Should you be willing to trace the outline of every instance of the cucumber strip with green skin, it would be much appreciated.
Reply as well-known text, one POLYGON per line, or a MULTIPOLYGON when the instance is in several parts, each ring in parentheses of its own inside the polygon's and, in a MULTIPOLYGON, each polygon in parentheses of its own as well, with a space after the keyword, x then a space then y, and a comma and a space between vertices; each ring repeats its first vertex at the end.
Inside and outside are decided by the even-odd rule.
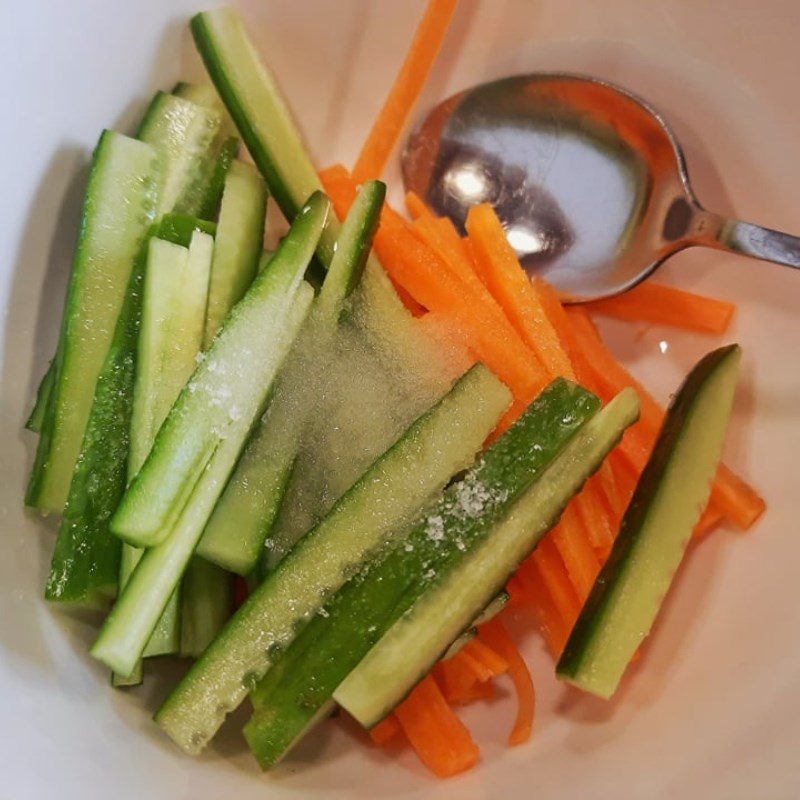
POLYGON ((141 311, 141 294, 146 256, 145 244, 133 270, 107 355, 99 375, 80 453, 70 486, 68 500, 59 529, 45 590, 46 600, 83 608, 104 608, 115 595, 118 581, 121 543, 110 533, 109 522, 125 489, 134 375, 135 350, 141 311))
POLYGON ((216 235, 209 290, 204 346, 209 346, 229 310, 244 294, 256 275, 258 262, 263 246, 267 194, 264 182, 255 168, 240 161, 233 161, 226 177, 216 235))
POLYGON ((191 560, 182 581, 181 592, 181 629, 180 650, 181 656, 198 657, 211 642, 230 617, 233 607, 232 587, 229 573, 202 558, 195 556, 191 560))
POLYGON ((159 239, 188 248, 191 243, 193 235, 196 231, 207 234, 212 238, 216 237, 217 227, 215 223, 186 214, 169 213, 162 216, 159 222, 156 235, 159 239))
POLYGON ((632 656, 649 632, 680 564, 693 529, 707 503, 733 403, 741 352, 736 344, 709 353, 693 369, 672 401, 661 431, 626 512, 608 559, 600 572, 556 666, 558 678, 605 699, 612 697, 632 656))
POLYGON ((154 146, 158 152, 162 165, 162 180, 157 213, 177 212, 198 215, 202 213, 209 201, 208 194, 211 177, 220 147, 219 136, 222 118, 219 112, 167 93, 157 92, 148 108, 137 133, 137 138, 154 146))
POLYGON ((116 516, 126 523, 134 523, 141 530, 155 530, 168 523, 164 541, 145 552, 104 626, 91 652, 115 671, 129 675, 188 563, 211 512, 237 460, 253 422, 262 413, 271 384, 303 322, 314 294, 301 277, 312 255, 330 207, 324 196, 311 196, 306 212, 300 214, 265 270, 228 317, 224 327, 199 365, 159 430, 149 456, 123 498, 116 516), (177 507, 172 509, 160 490, 169 479, 177 507), (193 463, 199 455, 204 467, 198 472, 193 463), (182 480, 174 481, 175 471, 184 470, 182 480))
POLYGON ((233 138, 237 136, 236 128, 219 96, 213 86, 206 84, 196 84, 184 82, 178 82, 170 93, 201 106, 212 109, 222 115, 221 134, 226 138, 233 138))
POLYGON ((444 486, 451 476, 468 465, 510 401, 509 391, 485 368, 478 365, 461 378, 442 400, 417 420, 366 472, 313 530, 309 532, 271 574, 259 585, 156 713, 156 721, 181 748, 190 753, 199 752, 220 726, 228 713, 237 707, 275 659, 278 650, 288 647, 348 576, 385 545, 398 528, 444 486))
POLYGON ((193 373, 202 340, 211 261, 214 245, 212 237, 205 233, 195 232, 189 249, 154 237, 150 242, 148 264, 145 280, 142 318, 137 349, 137 361, 132 423, 132 440, 129 452, 128 472, 131 482, 144 464, 150 452, 157 433, 184 386, 193 373))
POLYGON ((329 209, 329 203, 323 195, 315 195, 309 200, 308 211, 298 218, 280 245, 268 268, 257 277, 247 294, 228 316, 224 326, 199 364, 158 433, 150 455, 126 493, 112 523, 115 533, 127 542, 141 546, 151 546, 162 541, 173 527, 219 443, 229 437, 228 431, 240 421, 243 403, 266 392, 273 379, 271 371, 273 343, 266 337, 275 335, 275 323, 284 313, 272 311, 272 304, 290 299, 302 280, 300 265, 304 268, 312 254, 329 209), (274 316, 264 316, 262 309, 266 304, 274 316))
POLYGON ((216 216, 226 174, 232 162, 239 153, 239 140, 236 128, 225 107, 214 88, 209 85, 180 82, 172 89, 172 94, 215 111, 221 115, 221 122, 215 149, 218 154, 216 160, 208 171, 208 185, 205 205, 197 212, 201 218, 210 218, 216 216))
POLYGON ((289 221, 296 216, 304 198, 320 188, 316 170, 293 143, 299 140, 291 115, 271 75, 262 64, 235 11, 229 8, 221 8, 196 15, 191 22, 191 29, 197 46, 220 96, 228 109, 254 160, 265 177, 277 202, 289 221))
POLYGON ((25 428, 30 431, 37 433, 41 431, 42 424, 46 414, 47 405, 50 401, 55 380, 56 367, 54 358, 49 362, 48 367, 39 385, 34 406, 25 424, 25 428))
MULTIPOLYGON (((177 587, 187 567, 213 507, 239 455, 253 418, 263 409, 264 396, 268 390, 268 384, 259 395, 240 398, 242 416, 229 428, 227 437, 221 440, 181 514, 164 542, 147 550, 138 563, 129 581, 106 621, 91 651, 92 655, 123 675, 129 673, 142 653, 170 597, 177 587)), ((272 326, 258 331, 269 334, 270 352, 255 361, 266 379, 273 378, 308 312, 313 296, 313 290, 303 282, 289 295, 283 292, 272 296, 268 302, 254 305, 268 318, 274 321, 272 326)))
POLYGON ((240 143, 237 137, 229 137, 223 141, 219 149, 217 157, 210 169, 208 188, 205 205, 200 210, 200 216, 206 218, 217 217, 226 179, 231 166, 236 160, 240 150, 240 143))
POLYGON ((343 304, 360 278, 379 219, 386 187, 378 182, 368 182, 361 190, 342 228, 336 251, 320 293, 315 301, 308 319, 282 371, 266 414, 252 436, 211 517, 197 551, 199 555, 241 575, 248 575, 256 565, 281 502, 296 454, 307 412, 308 400, 316 394, 318 377, 326 369, 330 340, 334 336, 343 304))
POLYGON ((334 692, 334 699, 365 727, 372 727, 396 706, 437 661, 453 639, 503 586, 522 560, 528 555, 559 518, 565 506, 620 439, 625 429, 638 418, 639 403, 635 392, 627 388, 602 409, 579 430, 559 455, 517 502, 503 521, 440 582, 436 583, 395 623, 334 692))
POLYGON ((110 131, 104 131, 95 151, 84 203, 80 232, 66 299, 53 382, 52 400, 44 416, 35 461, 26 495, 26 504, 47 513, 60 513, 64 508, 93 400, 96 382, 108 351, 136 259, 155 214, 158 182, 158 163, 155 150, 148 145, 110 131))
MULTIPOLYGON (((192 373, 202 340, 211 261, 213 250, 213 238, 193 225, 189 248, 157 238, 150 239, 144 284, 142 312, 138 338, 131 424, 131 442, 128 454, 128 481, 137 474, 150 451, 157 432, 184 385, 192 373)), ((179 597, 175 591, 144 650, 144 657, 177 652, 180 645, 179 597)), ((143 553, 140 549, 124 543, 120 569, 120 585, 123 589, 143 553)), ((141 674, 140 668, 131 675, 114 675, 114 685, 128 685, 141 674)), ((158 227, 159 234, 166 226, 163 218, 158 227)), ((174 231, 175 225, 168 222, 167 227, 174 231)), ((180 218, 182 223, 193 218, 180 218)))
MULTIPOLYGON (((461 480, 453 484, 384 558, 371 564, 362 575, 353 578, 325 608, 325 615, 316 617, 307 628, 312 643, 302 660, 292 653, 292 647, 284 654, 294 664, 277 683, 270 670, 252 695, 257 712, 245 729, 245 736, 263 769, 271 766, 282 755, 284 747, 295 738, 297 724, 314 713, 318 704, 326 701, 382 636, 420 597, 443 580, 490 534, 492 529, 594 414, 600 400, 576 385, 560 378, 545 389, 513 426, 485 452, 461 480)), ((468 619, 462 629, 473 625, 477 613, 468 619)))

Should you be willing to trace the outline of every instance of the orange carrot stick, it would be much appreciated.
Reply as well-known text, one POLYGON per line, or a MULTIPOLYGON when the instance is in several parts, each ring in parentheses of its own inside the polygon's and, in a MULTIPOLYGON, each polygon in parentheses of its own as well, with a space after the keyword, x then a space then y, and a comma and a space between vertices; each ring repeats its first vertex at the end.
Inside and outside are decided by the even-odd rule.
POLYGON ((481 682, 477 681, 469 688, 464 690, 461 694, 447 699, 451 705, 466 705, 479 700, 491 699, 494 695, 494 684, 490 681, 481 682))
MULTIPOLYGON (((652 397, 613 357, 605 347, 588 315, 582 308, 571 307, 567 312, 577 339, 587 355, 597 381, 603 385, 601 392, 607 397, 614 394, 625 386, 632 386, 639 394, 641 407, 641 421, 630 428, 623 439, 623 445, 627 437, 629 444, 638 436, 648 440, 648 454, 660 429, 664 413, 652 397)), ((734 525, 743 529, 749 528, 765 510, 766 504, 752 487, 722 464, 718 468, 711 494, 711 500, 734 525)))
MULTIPOLYGON (((528 349, 502 315, 495 315, 440 257, 420 240, 406 222, 386 206, 375 239, 375 249, 386 272, 429 311, 441 312, 462 329, 473 353, 507 385, 518 400, 525 405, 535 398, 547 382, 546 374, 533 353, 528 349)), ((356 185, 343 167, 332 167, 319 174, 338 217, 345 216, 356 195, 356 185)))
POLYGON ((449 234, 447 227, 439 223, 444 221, 427 214, 417 218, 413 224, 413 229, 417 236, 439 255, 462 280, 483 299, 485 303, 496 309, 496 313, 502 315, 503 311, 480 281, 475 273, 472 262, 454 228, 453 230, 454 240, 449 234))
POLYGON ((522 565, 523 574, 528 573, 532 579, 535 574, 548 591, 563 621, 570 631, 580 610, 580 603, 559 554, 549 535, 542 540, 529 558, 522 565))
POLYGON ((524 743, 530 738, 535 710, 535 696, 533 683, 527 665, 502 624, 498 619, 493 619, 479 627, 479 636, 490 648, 502 656, 509 665, 509 673, 517 693, 518 707, 516 719, 508 740, 512 746, 524 743))
POLYGON ((468 213, 466 224, 475 259, 475 267, 479 277, 502 308, 522 339, 534 351, 553 377, 562 376, 574 379, 573 368, 544 309, 536 291, 520 264, 492 207, 486 203, 471 207, 468 213))
POLYGON ((723 518, 721 511, 712 503, 709 503, 696 524, 692 534, 692 539, 696 540, 703 537, 719 525, 723 518))
POLYGON ((704 333, 721 334, 726 331, 735 312, 735 304, 691 293, 669 286, 653 283, 649 280, 620 295, 586 304, 586 308, 591 313, 627 320, 666 325, 704 333))
POLYGON ((423 764, 438 777, 449 777, 472 767, 478 759, 479 751, 469 732, 452 710, 433 678, 429 676, 422 680, 402 703, 396 708, 395 713, 404 732, 423 764))
POLYGON ((376 725, 371 728, 369 732, 370 737, 373 743, 378 746, 385 746, 396 741, 402 733, 400 724, 395 714, 391 714, 376 725))
POLYGON ((582 605, 589 593, 593 585, 600 568, 597 556, 587 540, 582 534, 581 523, 573 503, 570 503, 565 510, 558 525, 553 529, 550 535, 563 561, 572 584, 582 605))
POLYGON ((537 575, 523 575, 519 570, 506 586, 513 601, 531 605, 538 621, 541 632, 554 658, 558 658, 569 636, 570 630, 561 617, 552 599, 539 580, 537 575))
POLYGON ((473 687, 476 683, 480 682, 478 671, 480 667, 461 650, 450 658, 441 661, 434 667, 433 674, 447 702, 451 703, 459 699, 473 687))
POLYGON ((420 197, 414 191, 408 191, 405 196, 405 205, 410 217, 415 221, 424 215, 429 215, 430 213, 428 207, 420 197))
POLYGON ((601 550, 609 549, 615 537, 615 532, 612 528, 609 516, 600 498, 595 484, 590 479, 584 486, 580 493, 576 495, 572 502, 587 534, 592 547, 601 550))
POLYGON ((358 183, 375 178, 379 178, 419 95, 442 44, 458 0, 430 0, 399 72, 363 146, 353 170, 353 175, 358 183))
POLYGON ((723 513, 728 520, 741 529, 748 530, 766 510, 766 504, 763 498, 748 484, 723 464, 719 464, 711 494, 711 500, 723 513))
POLYGON ((503 674, 508 670, 509 666, 506 660, 499 654, 479 639, 473 638, 464 646, 464 653, 480 665, 484 671, 485 678, 482 680, 488 680, 503 674))

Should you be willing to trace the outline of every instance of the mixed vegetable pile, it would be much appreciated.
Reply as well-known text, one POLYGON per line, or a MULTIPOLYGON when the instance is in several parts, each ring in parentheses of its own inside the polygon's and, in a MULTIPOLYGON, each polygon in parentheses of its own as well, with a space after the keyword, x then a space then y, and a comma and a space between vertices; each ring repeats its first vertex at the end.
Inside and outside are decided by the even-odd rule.
POLYGON ((747 529, 765 509, 756 492, 718 462, 733 397, 740 353, 736 344, 711 352, 690 374, 666 414, 605 348, 591 319, 594 313, 723 333, 734 311, 731 305, 648 282, 618 298, 566 309, 549 286, 523 272, 490 205, 470 210, 464 235, 411 194, 406 199, 411 222, 389 207, 379 179, 446 33, 456 0, 431 0, 402 69, 351 173, 339 165, 316 173, 284 99, 232 9, 196 15, 190 26, 214 87, 184 84, 154 97, 134 138, 105 130, 95 150, 59 343, 27 424, 40 438, 26 498, 27 505, 62 517, 45 594, 55 604, 110 610, 90 653, 110 668, 115 686, 139 684, 150 657, 175 653, 195 660, 155 715, 156 723, 187 753, 199 753, 243 700, 253 707, 243 735, 262 768, 271 768, 317 722, 340 706, 365 727, 378 746, 409 741, 429 770, 444 778, 474 765, 479 750, 452 708, 492 696, 495 678, 508 674, 519 698, 510 744, 530 738, 535 696, 529 671, 501 620, 508 606, 532 605, 563 680, 609 698, 651 626, 691 536, 699 537, 724 521, 747 529), (267 195, 273 196, 291 227, 274 252, 263 251, 267 195), (254 163, 240 159, 240 135, 254 163))

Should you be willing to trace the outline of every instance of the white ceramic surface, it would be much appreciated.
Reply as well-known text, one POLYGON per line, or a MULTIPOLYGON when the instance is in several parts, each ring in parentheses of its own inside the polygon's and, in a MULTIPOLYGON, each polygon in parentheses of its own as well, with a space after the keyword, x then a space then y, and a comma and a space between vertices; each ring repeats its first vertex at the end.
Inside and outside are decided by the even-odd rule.
MULTIPOLYGON (((0 201, 0 365, 2 400, 0 411, 0 799, 172 798, 431 797, 487 798, 509 795, 549 798, 791 798, 800 796, 800 605, 797 594, 800 547, 795 509, 800 445, 800 364, 797 353, 800 274, 714 252, 689 252, 674 258, 661 277, 741 304, 732 334, 745 348, 744 376, 727 453, 731 464, 756 480, 771 506, 767 517, 748 536, 720 530, 691 554, 641 664, 629 674, 616 702, 604 705, 557 685, 539 638, 529 626, 525 641, 539 696, 535 735, 530 744, 509 751, 502 743, 514 709, 510 696, 463 713, 482 748, 482 763, 473 772, 443 784, 431 779, 408 752, 396 760, 361 745, 354 730, 329 724, 303 744, 272 778, 259 775, 243 746, 235 722, 203 758, 194 761, 179 754, 147 718, 165 684, 122 693, 110 690, 105 672, 85 655, 93 627, 50 610, 39 600, 55 527, 22 511, 21 498, 35 440, 20 428, 55 338, 88 155, 103 125, 130 132, 152 91, 200 73, 184 22, 199 0, 30 0, 0 7, 0 146, 3 190, 0 201)), ((796 102, 800 63, 796 40, 800 11, 796 0, 726 0, 643 2, 636 0, 464 0, 421 106, 477 81, 520 71, 546 69, 585 71, 629 86, 664 111, 684 143, 698 195, 712 209, 800 233, 800 103, 796 102)), ((242 9, 266 56, 282 81, 320 163, 352 160, 411 33, 421 0, 253 0, 242 9)), ((604 325, 617 352, 664 399, 691 363, 718 340, 641 326, 604 325)))

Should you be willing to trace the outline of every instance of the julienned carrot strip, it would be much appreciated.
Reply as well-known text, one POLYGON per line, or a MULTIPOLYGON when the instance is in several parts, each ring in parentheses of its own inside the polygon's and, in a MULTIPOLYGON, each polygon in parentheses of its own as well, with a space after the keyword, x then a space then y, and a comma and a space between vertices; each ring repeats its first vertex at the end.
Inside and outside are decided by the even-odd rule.
POLYGON ((766 503, 752 487, 723 464, 719 465, 711 495, 711 502, 719 508, 727 519, 739 528, 745 530, 751 527, 766 509, 766 503))
POLYGON ((434 667, 433 674, 444 696, 448 703, 460 702, 462 697, 480 681, 473 660, 466 656, 462 650, 451 657, 440 662, 434 667))
POLYGON ((472 767, 478 759, 479 751, 469 732, 449 706, 432 676, 426 676, 394 711, 406 736, 424 765, 440 778, 449 777, 472 767))
POLYGON ((363 146, 353 170, 353 175, 359 183, 369 179, 379 178, 413 107, 421 92, 428 74, 440 49, 458 0, 430 0, 398 74, 363 146))
POLYGON ((533 683, 527 665, 502 624, 498 619, 493 619, 479 627, 479 637, 493 650, 503 657, 508 664, 508 671, 514 685, 518 701, 518 707, 516 719, 508 740, 512 746, 524 743, 530 738, 535 710, 535 697, 533 683))
POLYGON ((521 266, 500 222, 490 204, 481 204, 472 207, 468 212, 466 226, 475 259, 475 267, 479 277, 502 308, 522 339, 536 353, 552 377, 561 376, 574 379, 574 371, 553 327, 546 314, 535 289, 521 266))
POLYGON ((616 486, 619 491, 624 511, 629 503, 638 480, 638 473, 632 469, 629 462, 618 447, 610 455, 606 462, 614 475, 616 486))
MULTIPOLYGON (((536 277, 532 282, 539 295, 543 307, 572 363, 578 382, 608 402, 613 394, 604 393, 595 378, 594 371, 586 354, 579 344, 572 328, 572 324, 553 287, 536 277)), ((649 448, 643 445, 633 426, 626 431, 618 449, 624 451, 631 462, 637 464, 640 473, 649 455, 649 448)), ((610 506, 618 518, 627 506, 628 499, 623 495, 619 504, 615 504, 610 491, 604 491, 610 506)), ((605 462, 600 468, 601 473, 605 472, 605 481, 608 482, 608 468, 605 462)))
POLYGON ((553 657, 558 659, 567 640, 570 630, 562 619, 551 598, 535 574, 532 578, 518 571, 516 575, 512 577, 507 586, 512 602, 531 606, 538 620, 540 629, 553 657))
POLYGON ((378 746, 385 746, 397 740, 402 732, 401 726, 395 714, 391 714, 376 725, 371 728, 369 732, 370 737, 373 743, 378 746))
MULTIPOLYGON (((648 453, 663 422, 664 412, 648 392, 622 367, 614 359, 605 347, 588 315, 583 309, 571 307, 567 312, 577 339, 587 354, 598 381, 605 384, 604 390, 612 395, 625 386, 632 386, 639 394, 641 406, 641 420, 626 433, 629 440, 639 435, 649 438, 648 453)), ((711 500, 730 522, 746 530, 760 517, 766 506, 764 500, 745 482, 721 463, 718 469, 712 489, 711 500)))
MULTIPOLYGON (((434 251, 420 240, 407 223, 389 208, 385 207, 374 243, 379 258, 387 273, 429 311, 441 312, 462 329, 473 353, 506 384, 518 400, 526 405, 535 398, 547 382, 546 374, 534 355, 519 338, 511 326, 501 315, 495 315, 434 251)), ((320 173, 321 180, 338 216, 345 216, 356 195, 356 185, 343 167, 333 167, 320 173)))
POLYGON ((615 537, 615 533, 612 529, 612 523, 600 497, 596 484, 590 479, 585 484, 582 490, 574 498, 572 502, 593 547, 602 551, 609 549, 615 537))
POLYGON ((553 529, 550 535, 556 548, 561 556, 572 584, 578 596, 578 600, 583 604, 591 589, 600 568, 597 556, 583 534, 581 523, 573 504, 569 504, 565 510, 558 525, 553 529))
POLYGON ((723 518, 722 512, 713 504, 710 503, 704 511, 693 529, 692 536, 693 539, 700 539, 719 525, 723 518))
POLYGON ((721 334, 726 331, 735 312, 735 304, 691 293, 672 287, 654 283, 648 280, 621 295, 587 304, 586 308, 591 313, 627 320, 661 324, 704 333, 721 334))
MULTIPOLYGON (((522 268, 498 218, 490 205, 482 204, 471 208, 467 217, 466 226, 476 271, 494 299, 504 311, 521 337, 539 357, 551 377, 563 376, 574 379, 575 373, 566 349, 548 316, 538 287, 532 283, 522 268)), ((586 588, 579 583, 585 576, 589 563, 593 563, 592 580, 597 571, 597 560, 588 543, 609 550, 613 538, 610 519, 602 506, 597 490, 589 485, 576 502, 580 504, 580 520, 574 519, 575 524, 559 528, 558 538, 565 552, 576 558, 580 553, 592 561, 583 563, 581 574, 568 574, 579 594, 586 588), (567 542, 569 537, 580 541, 567 542)))
POLYGON ((497 307, 499 313, 503 312, 478 278, 476 274, 459 237, 455 233, 455 242, 449 236, 446 228, 438 223, 441 221, 428 214, 423 214, 414 221, 412 228, 419 238, 439 255, 458 276, 488 304, 497 307))
POLYGON ((587 360, 586 356, 578 345, 571 323, 556 291, 548 284, 539 278, 532 278, 532 284, 537 292, 544 311, 557 334, 561 343, 569 358, 575 372, 577 381, 586 388, 599 395, 599 391, 587 360))
POLYGON ((570 581, 562 560, 549 535, 542 540, 529 558, 523 563, 521 570, 528 573, 533 580, 536 575, 547 589, 565 625, 570 631, 580 610, 580 604, 576 593, 570 581))
POLYGON ((452 705, 466 705, 479 700, 491 699, 494 695, 494 684, 490 681, 481 682, 477 680, 472 686, 465 690, 459 695, 448 698, 448 702, 452 705))
POLYGON ((663 411, 649 392, 624 369, 605 346, 587 312, 582 308, 571 306, 566 311, 579 347, 584 351, 595 381, 606 398, 612 396, 625 386, 633 387, 639 396, 641 409, 638 426, 655 437, 660 429, 663 418, 663 411))
POLYGON ((405 288, 390 278, 393 286, 403 304, 410 312, 413 316, 418 318, 426 315, 427 311, 421 304, 417 302, 405 288))
POLYGON ((411 219, 415 221, 425 214, 430 215, 429 209, 421 198, 414 191, 408 191, 405 196, 405 205, 411 219))
POLYGON ((479 639, 473 638, 466 645, 464 649, 465 654, 483 667, 485 676, 484 680, 488 680, 503 674, 507 671, 509 667, 508 663, 504 657, 492 649, 479 639))

